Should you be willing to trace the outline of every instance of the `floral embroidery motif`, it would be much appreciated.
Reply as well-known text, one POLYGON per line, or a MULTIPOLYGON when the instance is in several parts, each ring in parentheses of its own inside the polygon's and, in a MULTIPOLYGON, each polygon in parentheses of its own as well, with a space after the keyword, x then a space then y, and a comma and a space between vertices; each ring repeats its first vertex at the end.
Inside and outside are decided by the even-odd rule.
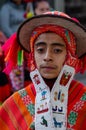
POLYGON ((71 111, 68 117, 68 122, 72 125, 74 125, 76 122, 76 118, 77 120, 78 113, 77 113, 73 111, 71 111))
POLYGON ((27 105, 31 103, 31 98, 27 95, 22 98, 23 102, 27 105))
POLYGON ((78 101, 80 102, 76 102, 75 106, 74 104, 74 109, 72 110, 76 111, 80 111, 78 110, 82 109, 83 105, 84 107, 84 102, 82 101, 78 101))
POLYGON ((78 102, 76 102, 76 103, 73 107, 73 108, 68 117, 68 123, 73 126, 74 124, 75 126, 76 120, 77 120, 79 111, 81 110, 85 103, 86 99, 86 91, 82 96, 78 102))

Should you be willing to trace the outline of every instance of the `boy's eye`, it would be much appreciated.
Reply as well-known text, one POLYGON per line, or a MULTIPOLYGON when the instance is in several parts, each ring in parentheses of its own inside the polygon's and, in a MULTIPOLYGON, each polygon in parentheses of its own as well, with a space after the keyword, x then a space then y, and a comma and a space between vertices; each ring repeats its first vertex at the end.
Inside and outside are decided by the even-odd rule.
POLYGON ((40 53, 42 53, 46 50, 43 48, 37 48, 37 52, 40 53))
POLYGON ((57 53, 61 53, 62 51, 62 49, 61 49, 57 48, 59 49, 54 49, 54 52, 57 53))

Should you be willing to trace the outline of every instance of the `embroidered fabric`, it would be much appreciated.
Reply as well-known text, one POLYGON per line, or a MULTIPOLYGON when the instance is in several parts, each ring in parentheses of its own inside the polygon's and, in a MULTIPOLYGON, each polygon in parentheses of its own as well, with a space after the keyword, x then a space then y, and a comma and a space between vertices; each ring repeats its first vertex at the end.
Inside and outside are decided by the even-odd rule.
POLYGON ((46 85, 37 69, 31 72, 31 78, 34 84, 36 91, 35 108, 35 129, 38 130, 43 129, 47 130, 51 129, 52 130, 56 130, 58 127, 58 130, 66 130, 67 126, 67 111, 68 95, 68 89, 72 79, 75 73, 75 72, 74 68, 67 65, 64 65, 63 69, 62 70, 53 87, 51 91, 51 93, 49 87, 46 85))

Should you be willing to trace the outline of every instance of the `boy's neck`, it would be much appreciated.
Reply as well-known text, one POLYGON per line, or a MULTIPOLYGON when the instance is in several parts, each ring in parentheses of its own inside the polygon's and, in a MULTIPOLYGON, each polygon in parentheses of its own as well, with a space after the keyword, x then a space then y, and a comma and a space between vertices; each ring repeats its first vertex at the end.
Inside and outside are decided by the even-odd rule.
POLYGON ((47 79, 43 78, 46 84, 49 86, 50 90, 51 90, 56 80, 56 78, 52 79, 47 79))

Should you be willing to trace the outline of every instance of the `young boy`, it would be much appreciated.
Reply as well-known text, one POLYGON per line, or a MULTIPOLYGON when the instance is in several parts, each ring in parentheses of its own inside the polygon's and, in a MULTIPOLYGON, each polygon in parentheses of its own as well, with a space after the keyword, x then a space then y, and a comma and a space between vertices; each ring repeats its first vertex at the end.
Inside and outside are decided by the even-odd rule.
POLYGON ((86 124, 85 126, 86 118, 86 88, 79 82, 73 80, 74 74, 78 72, 84 72, 86 69, 86 29, 79 23, 73 20, 67 15, 61 12, 56 11, 54 12, 49 12, 40 16, 36 16, 30 19, 25 21, 19 28, 17 34, 17 41, 29 54, 29 65, 28 65, 32 82, 29 86, 15 93, 2 104, 0 111, 0 126, 2 130, 17 130, 15 129, 24 130, 62 130, 82 130, 86 129, 86 124))

